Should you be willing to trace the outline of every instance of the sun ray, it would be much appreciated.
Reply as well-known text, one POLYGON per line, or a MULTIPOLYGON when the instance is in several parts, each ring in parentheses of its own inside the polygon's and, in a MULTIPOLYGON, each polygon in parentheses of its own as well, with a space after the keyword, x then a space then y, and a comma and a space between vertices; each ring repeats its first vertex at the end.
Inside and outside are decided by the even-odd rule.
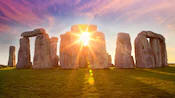
POLYGON ((80 38, 80 39, 84 46, 87 46, 89 42, 90 38, 90 36, 89 32, 82 32, 80 38))

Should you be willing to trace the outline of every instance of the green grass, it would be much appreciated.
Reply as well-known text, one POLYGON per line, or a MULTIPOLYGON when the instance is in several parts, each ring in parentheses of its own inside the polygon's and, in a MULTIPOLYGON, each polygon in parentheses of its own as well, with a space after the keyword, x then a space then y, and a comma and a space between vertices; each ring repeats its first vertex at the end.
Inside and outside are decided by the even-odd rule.
POLYGON ((153 97, 158 98, 162 97, 163 98, 167 97, 170 98, 175 97, 175 66, 171 66, 169 67, 153 69, 117 69, 113 68, 102 70, 92 70, 92 72, 90 75, 89 69, 67 70, 56 69, 40 70, 24 69, 26 70, 18 70, 14 68, 8 68, 10 67, 0 69, 0 98, 59 98, 57 97, 64 98, 103 98, 117 98, 115 97, 124 98, 148 98, 153 97))

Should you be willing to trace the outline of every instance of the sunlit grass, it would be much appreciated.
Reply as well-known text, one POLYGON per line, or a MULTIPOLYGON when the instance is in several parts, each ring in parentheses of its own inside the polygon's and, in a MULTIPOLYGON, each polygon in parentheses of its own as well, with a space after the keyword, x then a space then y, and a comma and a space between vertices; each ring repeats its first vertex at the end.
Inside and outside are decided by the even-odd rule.
POLYGON ((72 70, 51 69, 45 70, 34 70, 30 69, 18 70, 9 67, 0 69, 0 98, 44 98, 48 97, 53 98, 78 98, 76 97, 83 98, 104 98, 119 97, 117 98, 124 97, 144 98, 153 97, 166 97, 170 98, 175 97, 175 66, 162 68, 152 69, 119 69, 113 68, 101 70, 84 69, 72 70))

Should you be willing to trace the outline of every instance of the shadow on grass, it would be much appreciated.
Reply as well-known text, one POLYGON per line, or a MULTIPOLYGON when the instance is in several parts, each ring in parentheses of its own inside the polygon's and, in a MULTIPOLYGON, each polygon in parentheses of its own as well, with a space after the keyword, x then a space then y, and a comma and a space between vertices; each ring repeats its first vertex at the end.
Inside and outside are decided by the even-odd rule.
MULTIPOLYGON (((102 97, 106 98, 107 97, 130 97, 134 98, 141 97, 141 98, 146 97, 146 98, 153 97, 166 97, 170 98, 174 96, 175 96, 175 95, 172 91, 170 94, 167 90, 169 88, 165 89, 161 89, 161 87, 157 87, 153 85, 150 83, 145 82, 139 79, 138 79, 136 74, 140 74, 140 72, 136 71, 136 70, 124 69, 116 69, 118 70, 110 71, 109 70, 107 71, 95 72, 95 85, 98 90, 99 95, 100 98, 102 97), (100 77, 102 78, 97 78, 100 77), (135 74, 134 72, 135 71, 135 74)), ((148 73, 150 73, 145 71, 144 74, 148 73)), ((162 86, 167 86, 165 85, 159 85, 162 86)), ((141 75, 140 75, 141 77, 143 76, 141 75)), ((149 75, 148 78, 150 77, 149 75)))
POLYGON ((155 78, 163 80, 170 81, 174 82, 175 85, 175 72, 173 73, 174 72, 170 72, 175 69, 174 67, 170 67, 166 68, 166 70, 162 68, 154 69, 144 69, 140 70, 143 72, 140 72, 144 74, 137 74, 136 76, 144 77, 155 78))
POLYGON ((155 70, 162 72, 173 73, 175 73, 175 66, 173 65, 174 66, 169 66, 161 68, 156 68, 155 70))

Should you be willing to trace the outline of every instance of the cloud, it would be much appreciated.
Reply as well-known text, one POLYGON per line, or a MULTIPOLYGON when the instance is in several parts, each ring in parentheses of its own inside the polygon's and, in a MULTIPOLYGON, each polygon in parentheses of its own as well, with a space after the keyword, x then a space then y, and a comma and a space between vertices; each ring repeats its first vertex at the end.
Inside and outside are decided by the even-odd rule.
MULTIPOLYGON (((12 28, 7 25, 3 24, 0 23, 0 32, 4 32, 5 31, 10 29, 12 28)), ((0 34, 1 34, 2 33, 0 33, 0 34)))
POLYGON ((27 26, 33 25, 40 22, 41 20, 32 10, 32 9, 27 6, 23 4, 21 4, 17 2, 10 0, 3 0, 3 1, 1 0, 0 3, 1 7, 0 8, 1 14, 2 12, 5 18, 6 16, 6 19, 15 21, 17 23, 24 25, 29 25, 27 26))
POLYGON ((130 6, 134 4, 140 0, 97 0, 93 1, 95 0, 89 0, 92 2, 87 2, 89 3, 83 5, 79 7, 78 6, 78 11, 79 11, 81 15, 86 15, 91 17, 95 17, 97 15, 102 16, 108 14, 114 14, 115 16, 115 13, 119 13, 122 10, 129 7, 130 6), (86 10, 88 11, 83 11, 86 10))

